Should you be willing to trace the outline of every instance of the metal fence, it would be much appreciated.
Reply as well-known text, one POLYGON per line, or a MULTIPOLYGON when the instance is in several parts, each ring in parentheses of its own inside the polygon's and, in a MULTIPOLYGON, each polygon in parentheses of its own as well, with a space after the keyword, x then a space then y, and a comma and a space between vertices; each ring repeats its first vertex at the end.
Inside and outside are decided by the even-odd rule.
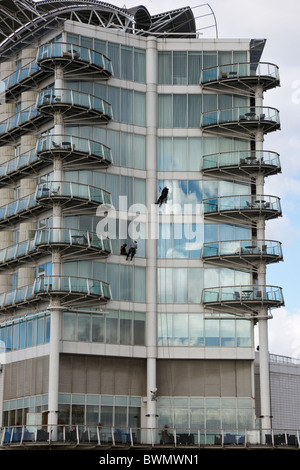
POLYGON ((166 428, 162 429, 130 428, 122 428, 95 426, 86 426, 80 425, 70 426, 60 425, 56 426, 50 425, 40 426, 31 425, 27 426, 14 426, 0 428, 0 447, 61 445, 70 446, 82 446, 86 445, 116 447, 133 447, 146 446, 162 448, 167 447, 177 448, 184 447, 192 448, 237 446, 242 447, 291 447, 300 449, 299 431, 289 430, 217 430, 166 428))

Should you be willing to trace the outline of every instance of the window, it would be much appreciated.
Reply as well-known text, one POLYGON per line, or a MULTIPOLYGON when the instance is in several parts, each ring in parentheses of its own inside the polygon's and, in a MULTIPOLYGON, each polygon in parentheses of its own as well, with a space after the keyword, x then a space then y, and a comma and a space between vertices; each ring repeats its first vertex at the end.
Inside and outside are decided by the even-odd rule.
POLYGON ((202 148, 202 138, 170 137, 162 137, 158 139, 158 167, 160 171, 197 171, 201 168, 202 148))
POLYGON ((198 85, 200 82, 200 77, 202 65, 202 51, 196 52, 174 51, 159 51, 158 56, 158 83, 163 84, 178 85, 193 84, 198 85))
POLYGON ((158 127, 163 128, 185 128, 189 127, 196 128, 200 128, 201 110, 201 94, 176 94, 172 95, 160 94, 158 97, 158 127))
POLYGON ((173 84, 175 85, 179 85, 186 84, 187 82, 187 53, 185 52, 175 52, 174 50, 173 55, 173 84))
POLYGON ((63 340, 68 341, 90 342, 99 343, 134 345, 145 345, 145 313, 121 310, 108 310, 103 314, 90 314, 77 312, 64 312, 63 317, 63 332, 62 336, 63 340))
POLYGON ((158 299, 159 303, 201 303, 201 295, 203 284, 203 270, 200 268, 158 268, 158 299))
POLYGON ((159 228, 158 247, 158 258, 183 258, 200 259, 202 246, 203 234, 203 228, 202 224, 160 224, 159 228))

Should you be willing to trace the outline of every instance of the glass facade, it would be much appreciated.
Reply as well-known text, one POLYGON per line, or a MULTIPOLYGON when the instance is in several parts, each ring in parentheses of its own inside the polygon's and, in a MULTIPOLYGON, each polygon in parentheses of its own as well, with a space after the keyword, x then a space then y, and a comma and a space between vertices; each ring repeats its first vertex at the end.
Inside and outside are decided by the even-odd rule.
MULTIPOLYGON (((30 174, 28 191, 21 173, 15 178, 14 173, 22 168, 19 153, 0 173, 12 179, 14 185, 14 198, 10 192, 0 210, 0 228, 11 222, 18 228, 21 241, 33 240, 37 229, 52 228, 53 236, 41 253, 30 252, 30 264, 14 265, 9 274, 13 290, 38 282, 39 288, 35 293, 46 309, 38 313, 27 303, 24 315, 5 312, 0 323, 0 352, 7 353, 9 367, 14 367, 10 354, 28 348, 34 358, 34 346, 44 345, 51 357, 50 327, 56 319, 47 308, 54 292, 61 301, 58 327, 62 356, 91 354, 100 357, 104 364, 114 357, 128 361, 140 361, 145 370, 148 346, 152 341, 158 348, 158 357, 168 357, 174 361, 173 380, 186 354, 206 360, 224 355, 233 363, 238 358, 245 363, 248 377, 254 349, 254 321, 250 314, 205 309, 203 294, 205 289, 257 284, 257 273, 249 263, 206 263, 203 247, 209 244, 251 242, 257 234, 248 218, 206 218, 207 201, 223 200, 226 208, 227 198, 248 200, 255 196, 253 179, 230 173, 208 176, 202 170, 205 157, 227 153, 229 162, 233 153, 250 155, 253 145, 245 136, 204 133, 202 126, 204 114, 217 123, 221 110, 223 123, 238 118, 237 109, 249 109, 253 104, 245 93, 206 89, 200 86, 203 69, 249 61, 250 45, 237 42, 227 51, 210 51, 210 47, 191 42, 185 51, 172 40, 164 42, 157 38, 157 50, 149 52, 147 40, 118 41, 118 35, 108 32, 94 34, 87 29, 87 36, 76 34, 76 25, 72 33, 65 31, 48 44, 39 46, 35 66, 26 67, 26 80, 31 74, 43 73, 43 60, 52 60, 51 65, 43 77, 48 85, 38 90, 35 104, 0 122, 0 144, 7 134, 16 136, 27 166, 35 164, 35 173, 30 174), (109 236, 109 249, 105 257, 86 250, 85 244, 78 241, 83 232, 109 236), (157 63, 156 96, 157 114, 149 117, 148 87, 151 73, 146 65, 147 54, 154 54, 157 63), (147 230, 150 191, 157 217, 156 245, 148 245, 147 230), (61 279, 88 279, 82 296, 66 282, 63 288, 57 288, 58 265, 61 279), (78 243, 67 249, 58 246, 60 229, 75 234, 78 243), (138 245, 134 260, 128 260, 119 252, 124 242, 128 248, 134 239, 138 245), (40 123, 44 128, 31 141, 33 150, 22 137, 40 123), (164 187, 169 188, 166 204, 155 206, 156 198, 164 187), (103 302, 95 288, 103 282, 109 291, 103 302), (51 68, 62 71, 62 86, 57 86, 58 81, 51 68), (106 76, 95 76, 89 64, 99 68, 106 76), (149 333, 155 315, 156 338, 149 333), (81 60, 83 64, 80 74, 74 66, 81 60), (63 138, 58 149, 55 137, 59 135, 63 138), (107 166, 97 165, 105 155, 107 166), (97 120, 98 114, 105 115, 106 121, 97 120), (67 160, 75 152, 79 160, 67 160), (65 69, 61 66, 63 60, 69 61, 65 69), (157 248, 150 253, 149 246, 157 248)), ((184 393, 183 379, 178 376, 179 391, 157 397, 158 426, 209 430, 254 428, 254 404, 253 387, 248 385, 219 397, 212 385, 201 397, 194 391, 184 393)), ((72 393, 58 393, 58 424, 70 426, 145 427, 147 384, 140 385, 142 369, 133 370, 132 394, 120 383, 121 365, 112 370, 113 380, 108 380, 107 393, 92 393, 88 384, 84 394, 76 393, 76 385, 70 384, 72 393)), ((50 398, 44 392, 16 399, 12 390, 4 398, 3 425, 26 424, 26 414, 46 412, 50 398)), ((23 79, 17 73, 8 87, 20 86, 21 96, 23 79)), ((211 80, 208 70, 205 80, 211 80)))

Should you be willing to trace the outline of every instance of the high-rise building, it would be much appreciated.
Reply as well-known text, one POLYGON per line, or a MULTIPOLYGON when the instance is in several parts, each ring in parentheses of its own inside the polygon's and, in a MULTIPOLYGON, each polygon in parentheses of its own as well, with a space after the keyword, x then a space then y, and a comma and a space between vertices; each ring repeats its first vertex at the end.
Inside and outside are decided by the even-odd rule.
MULTIPOLYGON (((264 150, 264 135, 280 129, 279 112, 263 104, 264 92, 279 85, 278 66, 260 61, 266 40, 206 38, 199 34, 191 7, 153 15, 144 7, 121 8, 95 0, 84 2, 72 0, 50 1, 17 0, 0 2, 1 117, 0 128, 0 231, 0 345, 1 349, 0 396, 0 425, 7 430, 18 426, 40 431, 40 438, 64 439, 73 425, 78 435, 107 439, 118 429, 138 441, 163 442, 162 428, 181 433, 182 442, 214 442, 221 432, 244 433, 246 429, 271 429, 268 339, 269 309, 283 305, 281 288, 267 285, 265 266, 282 260, 281 242, 265 239, 265 222, 282 215, 279 197, 264 194, 264 180, 281 172, 279 156, 274 150, 264 150), (254 385, 255 329, 259 329, 261 416, 255 416, 255 389, 254 385), (133 257, 120 253, 124 243, 127 254, 136 241, 137 247, 133 257)), ((208 15, 215 26, 213 13, 209 8, 208 15)))

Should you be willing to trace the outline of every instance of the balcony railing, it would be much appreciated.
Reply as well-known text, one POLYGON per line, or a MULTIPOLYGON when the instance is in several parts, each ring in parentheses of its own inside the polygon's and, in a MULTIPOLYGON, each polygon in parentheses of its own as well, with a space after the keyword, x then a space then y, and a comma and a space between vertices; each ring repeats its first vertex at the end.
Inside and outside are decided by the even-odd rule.
POLYGON ((63 305, 67 305, 71 302, 76 302, 87 303, 95 301, 100 302, 108 302, 111 298, 111 292, 109 284, 102 281, 91 279, 69 276, 41 276, 35 280, 33 284, 23 287, 17 288, 12 291, 0 294, 0 310, 6 310, 42 300, 52 295, 60 296, 63 305))
POLYGON ((16 218, 20 218, 20 217, 24 216, 28 217, 29 213, 32 213, 36 211, 41 207, 35 197, 35 193, 27 196, 14 201, 10 203, 0 207, 0 226, 10 222, 16 218))
POLYGON ((202 172, 209 173, 227 170, 231 172, 237 172, 241 175, 243 171, 247 174, 251 174, 254 172, 260 171, 267 175, 279 173, 281 170, 281 165, 278 153, 267 151, 236 151, 232 152, 224 152, 216 154, 204 155, 202 163, 202 172))
POLYGON ((224 109, 220 109, 213 111, 203 112, 201 119, 201 127, 204 129, 212 129, 217 130, 219 127, 226 130, 235 130, 244 133, 252 132, 257 129, 262 129, 265 133, 280 129, 280 123, 279 112, 277 109, 269 107, 254 107, 239 107, 224 109))
POLYGON ((69 276, 41 276, 35 280, 34 287, 34 293, 40 296, 52 294, 65 296, 67 293, 69 296, 82 297, 80 296, 95 298, 99 300, 107 301, 111 299, 111 293, 109 284, 97 280, 77 277, 69 276))
POLYGON ((238 258, 248 260, 261 259, 269 263, 279 261, 283 259, 282 248, 281 243, 277 241, 267 240, 238 240, 234 241, 230 240, 231 241, 226 241, 208 242, 203 244, 202 255, 203 259, 216 260, 232 258, 234 259, 238 258))
POLYGON ((88 185, 78 183, 64 182, 50 182, 37 185, 36 192, 0 207, 0 227, 15 220, 23 217, 27 218, 29 214, 49 209, 51 204, 55 201, 64 203, 63 206, 64 209, 70 209, 75 206, 78 211, 82 208, 86 211, 90 207, 94 207, 103 204, 110 206, 112 205, 111 195, 107 191, 88 185))
POLYGON ((73 229, 59 228, 49 228, 37 231, 34 241, 35 247, 43 247, 61 245, 65 250, 68 246, 74 248, 78 253, 78 248, 83 249, 85 253, 89 250, 93 252, 108 254, 112 252, 111 240, 103 236, 99 237, 96 233, 92 232, 73 229))
MULTIPOLYGON (((20 178, 24 173, 31 173, 33 168, 37 167, 41 162, 39 156, 36 154, 35 150, 31 150, 0 165, 0 186, 5 184, 9 181, 13 181, 20 178)), ((44 164, 46 162, 42 162, 44 164)))
POLYGON ((78 71, 82 77, 83 74, 95 71, 102 74, 105 77, 109 77, 113 74, 113 70, 111 62, 107 57, 100 53, 88 48, 77 45, 74 45, 70 43, 57 43, 53 42, 40 47, 37 56, 37 62, 41 67, 50 66, 56 63, 60 63, 63 65, 65 73, 69 71, 78 71))
MULTIPOLYGON (((20 136, 29 130, 35 129, 35 127, 43 118, 40 113, 35 106, 30 106, 9 118, 4 120, 5 121, 0 122, 0 144, 4 143, 12 137, 20 136)), ((50 117, 47 118, 50 119, 50 117)))
POLYGON ((42 183, 37 186, 35 197, 37 201, 45 201, 62 199, 72 201, 72 200, 88 202, 95 205, 103 204, 112 205, 111 196, 108 192, 102 189, 89 185, 77 183, 61 181, 61 182, 56 181, 54 182, 42 183))
POLYGON ((19 178, 24 174, 32 173, 33 168, 42 167, 48 164, 50 159, 55 155, 59 155, 66 166, 71 165, 80 165, 85 167, 90 164, 94 166, 95 164, 106 167, 112 163, 112 157, 110 148, 99 142, 94 141, 90 139, 79 138, 65 135, 57 135, 39 139, 36 148, 7 161, 0 165, 0 186, 19 178))
POLYGON ((53 115, 54 110, 57 109, 61 111, 66 118, 71 117, 73 120, 76 116, 79 119, 85 119, 96 118, 106 122, 112 119, 112 109, 110 104, 104 100, 95 96, 82 92, 66 89, 51 89, 42 91, 38 96, 36 106, 40 112, 53 115))
POLYGON ((0 250, 0 269, 5 268, 9 265, 26 261, 31 258, 45 255, 45 251, 50 250, 54 247, 62 247, 62 256, 72 253, 76 253, 76 256, 92 254, 97 254, 97 256, 107 256, 112 252, 111 241, 107 238, 102 236, 98 237, 97 233, 72 229, 48 228, 50 229, 42 229, 37 231, 34 238, 19 243, 0 250))
POLYGON ((246 86, 247 88, 252 87, 257 84, 261 84, 265 90, 278 86, 280 82, 279 70, 277 65, 270 63, 261 62, 257 63, 253 62, 244 62, 240 63, 237 63, 221 65, 203 69, 201 76, 200 82, 203 86, 207 86, 218 83, 241 88, 246 86))
POLYGON ((243 285, 241 286, 229 286, 209 288, 203 289, 202 302, 204 305, 211 306, 222 306, 222 308, 228 305, 228 306, 239 305, 239 309, 243 305, 254 308, 263 307, 271 308, 283 306, 284 301, 281 287, 262 285, 243 285))
POLYGON ((24 90, 28 89, 33 86, 38 77, 43 77, 47 75, 34 60, 11 74, 3 80, 4 84, 5 84, 6 98, 10 98, 24 90))
POLYGON ((252 218, 257 217, 264 217, 265 219, 276 218, 282 214, 280 199, 278 197, 266 195, 237 195, 235 196, 227 196, 205 199, 203 201, 204 217, 212 216, 224 214, 233 215, 236 217, 248 217, 252 218))
POLYGON ((37 144, 36 153, 42 158, 48 158, 54 155, 59 155, 68 162, 76 164, 85 163, 91 161, 92 164, 101 163, 106 166, 112 163, 112 158, 111 149, 103 144, 94 140, 66 135, 52 135, 40 139, 37 144))
POLYGON ((116 446, 125 448, 145 445, 157 448, 161 446, 172 448, 187 446, 191 448, 210 447, 208 448, 218 447, 251 448, 258 448, 262 446, 266 448, 276 447, 280 448, 289 447, 299 450, 300 442, 299 430, 273 429, 274 430, 240 429, 227 428, 223 429, 208 429, 196 427, 192 428, 186 427, 169 427, 166 431, 158 428, 120 427, 76 425, 65 425, 37 425, 9 426, 0 428, 0 446, 4 448, 19 446, 26 447, 41 445, 61 446, 63 445, 71 447, 75 445, 82 446, 116 446))

